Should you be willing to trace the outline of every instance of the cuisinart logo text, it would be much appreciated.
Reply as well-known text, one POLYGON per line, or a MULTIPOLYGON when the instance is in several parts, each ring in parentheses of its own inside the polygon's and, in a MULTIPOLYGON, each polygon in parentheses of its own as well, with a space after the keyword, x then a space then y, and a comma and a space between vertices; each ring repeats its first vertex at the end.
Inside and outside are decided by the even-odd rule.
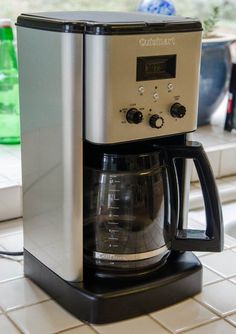
POLYGON ((173 37, 169 38, 148 38, 150 39, 141 38, 139 41, 140 46, 146 47, 147 46, 170 46, 175 45, 175 38, 173 37))

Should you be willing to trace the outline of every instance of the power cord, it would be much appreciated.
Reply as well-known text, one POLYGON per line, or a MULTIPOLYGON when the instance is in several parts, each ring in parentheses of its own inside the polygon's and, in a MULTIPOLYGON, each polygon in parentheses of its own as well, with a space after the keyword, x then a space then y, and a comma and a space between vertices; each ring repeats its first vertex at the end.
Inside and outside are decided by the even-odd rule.
POLYGON ((6 256, 23 256, 23 251, 21 252, 14 252, 4 251, 0 251, 0 257, 1 255, 6 256))

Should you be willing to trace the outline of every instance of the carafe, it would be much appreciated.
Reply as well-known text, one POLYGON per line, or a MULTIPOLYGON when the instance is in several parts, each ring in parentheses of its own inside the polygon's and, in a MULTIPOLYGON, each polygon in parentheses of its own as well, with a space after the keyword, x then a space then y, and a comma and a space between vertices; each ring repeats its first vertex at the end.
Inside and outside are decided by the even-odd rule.
POLYGON ((109 153, 103 152, 96 157, 96 162, 88 163, 85 170, 84 180, 85 184, 84 195, 85 200, 84 211, 84 258, 86 264, 97 268, 100 271, 106 272, 127 274, 147 271, 162 266, 166 261, 171 250, 203 250, 216 247, 216 240, 220 239, 221 219, 221 213, 217 191, 211 169, 205 153, 201 145, 197 143, 191 143, 181 147, 173 146, 159 147, 155 145, 146 148, 146 152, 130 152, 126 150, 109 153), (194 158, 201 183, 207 212, 207 229, 203 231, 183 229, 179 224, 179 188, 175 165, 175 160, 185 158, 194 158))

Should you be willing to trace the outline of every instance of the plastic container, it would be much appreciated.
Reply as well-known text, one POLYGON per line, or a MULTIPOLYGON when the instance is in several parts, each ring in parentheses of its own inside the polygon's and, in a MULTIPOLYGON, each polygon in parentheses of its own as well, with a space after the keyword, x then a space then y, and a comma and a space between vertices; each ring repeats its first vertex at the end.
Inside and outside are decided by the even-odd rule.
POLYGON ((0 19, 0 144, 16 144, 20 143, 20 128, 19 105, 19 92, 17 63, 16 54, 13 42, 13 33, 10 19, 0 19))

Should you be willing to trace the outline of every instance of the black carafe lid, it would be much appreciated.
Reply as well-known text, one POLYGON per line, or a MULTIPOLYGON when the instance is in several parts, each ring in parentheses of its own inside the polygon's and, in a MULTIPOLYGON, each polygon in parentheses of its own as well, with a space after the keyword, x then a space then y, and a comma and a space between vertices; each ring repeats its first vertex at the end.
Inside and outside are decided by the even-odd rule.
POLYGON ((121 172, 125 171, 134 172, 140 171, 147 170, 160 167, 163 163, 162 152, 156 147, 150 144, 146 144, 138 143, 135 145, 126 143, 126 144, 106 146, 95 146, 91 145, 87 151, 87 153, 84 158, 85 158, 85 165, 88 167, 97 169, 102 171, 121 172))

